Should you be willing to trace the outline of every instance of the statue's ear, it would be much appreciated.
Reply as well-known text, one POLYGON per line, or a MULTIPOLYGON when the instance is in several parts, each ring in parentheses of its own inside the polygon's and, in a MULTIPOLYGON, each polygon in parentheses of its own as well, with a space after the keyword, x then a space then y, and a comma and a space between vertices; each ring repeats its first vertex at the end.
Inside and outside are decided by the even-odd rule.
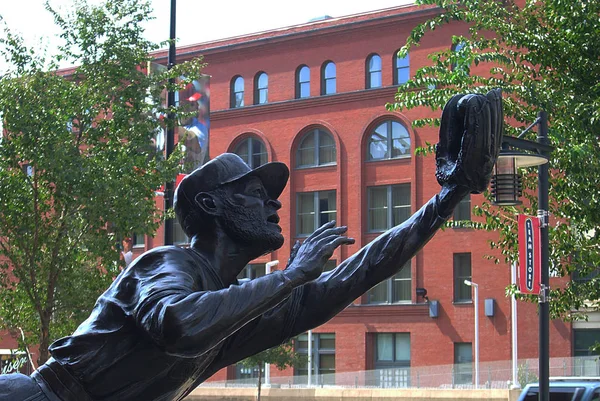
POLYGON ((199 192, 195 197, 195 202, 198 207, 205 213, 209 215, 217 215, 220 209, 219 206, 219 201, 215 198, 214 194, 212 194, 205 192, 199 192))

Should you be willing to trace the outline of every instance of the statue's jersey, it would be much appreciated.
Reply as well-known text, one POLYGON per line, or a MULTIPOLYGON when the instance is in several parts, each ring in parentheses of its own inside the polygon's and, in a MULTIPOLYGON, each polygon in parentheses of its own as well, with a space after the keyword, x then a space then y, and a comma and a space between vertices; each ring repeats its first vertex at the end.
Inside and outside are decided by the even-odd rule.
POLYGON ((38 380, 41 376, 53 382, 49 387, 65 401, 80 401, 83 396, 71 396, 74 391, 96 401, 162 401, 181 400, 199 384, 221 369, 326 322, 375 285, 397 273, 404 264, 414 256, 448 217, 440 217, 437 194, 408 220, 382 234, 339 265, 336 269, 324 273, 317 279, 295 288, 283 272, 278 271, 243 284, 235 284, 226 288, 209 261, 191 248, 163 247, 151 250, 142 255, 118 276, 111 286, 98 300, 90 317, 70 336, 57 341, 49 348, 53 358, 32 375, 38 380), (63 370, 60 380, 54 380, 55 370, 63 370))

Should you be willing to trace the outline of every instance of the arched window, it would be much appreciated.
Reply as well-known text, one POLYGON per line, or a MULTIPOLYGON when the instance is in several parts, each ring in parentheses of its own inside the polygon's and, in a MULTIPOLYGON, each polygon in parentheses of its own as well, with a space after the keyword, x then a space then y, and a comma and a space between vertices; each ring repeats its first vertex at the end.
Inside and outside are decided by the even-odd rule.
POLYGON ((410 156, 410 137, 407 129, 399 122, 388 120, 378 125, 375 129, 371 131, 367 146, 367 160, 381 160, 398 158, 406 156, 410 156))
POLYGON ((242 158, 246 164, 247 164, 252 168, 256 168, 268 162, 268 155, 264 143, 259 139, 255 137, 248 137, 239 143, 235 148, 233 152, 242 158))
POLYGON ((397 52, 393 55, 394 75, 394 85, 397 85, 405 83, 410 79, 410 71, 409 54, 402 58, 398 57, 397 52))
POLYGON ((268 75, 264 72, 260 72, 256 74, 254 82, 254 104, 264 104, 268 102, 268 75))
POLYGON ((372 54, 367 58, 366 63, 366 88, 377 88, 382 86, 382 68, 381 57, 377 54, 372 54))
POLYGON ((233 108, 244 107, 244 80, 241 76, 237 76, 232 79, 231 84, 230 97, 231 95, 230 103, 230 107, 233 108))
POLYGON ((321 82, 321 94, 324 95, 332 94, 336 93, 336 67, 335 63, 331 61, 328 61, 323 64, 321 72, 322 79, 321 82))
POLYGON ((297 168, 315 167, 316 166, 336 164, 336 151, 335 142, 331 134, 322 128, 315 128, 306 133, 300 142, 297 152, 296 165, 297 168))
POLYGON ((310 96, 310 70, 308 66, 302 65, 297 69, 296 74, 296 98, 305 98, 310 96))

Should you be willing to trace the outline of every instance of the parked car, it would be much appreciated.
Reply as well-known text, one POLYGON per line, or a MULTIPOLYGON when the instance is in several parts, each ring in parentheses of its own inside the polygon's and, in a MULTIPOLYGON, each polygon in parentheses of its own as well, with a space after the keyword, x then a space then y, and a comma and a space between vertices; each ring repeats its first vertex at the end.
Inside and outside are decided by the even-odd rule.
MULTIPOLYGON (((549 401, 600 401, 600 377, 555 377, 550 379, 550 390, 549 401)), ((531 383, 525 387, 519 397, 518 401, 537 401, 539 398, 539 387, 538 383, 531 383)))

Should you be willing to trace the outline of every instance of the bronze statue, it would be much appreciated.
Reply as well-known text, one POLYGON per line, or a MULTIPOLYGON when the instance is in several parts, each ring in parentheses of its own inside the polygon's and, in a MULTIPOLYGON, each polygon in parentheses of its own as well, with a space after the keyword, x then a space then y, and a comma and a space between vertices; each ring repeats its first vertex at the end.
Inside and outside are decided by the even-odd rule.
POLYGON ((197 386, 220 369, 282 342, 326 322, 373 286, 397 273, 401 267, 424 246, 467 193, 480 193, 486 189, 500 148, 503 123, 501 93, 496 90, 484 95, 456 95, 448 102, 443 111, 440 138, 436 153, 437 177, 442 189, 406 222, 389 230, 344 261, 334 270, 322 273, 323 266, 338 246, 355 242, 344 235, 347 227, 336 227, 334 221, 323 225, 301 244, 294 247, 286 268, 243 284, 237 283, 236 276, 254 258, 281 247, 284 242, 277 213, 282 205, 277 199, 286 185, 289 173, 285 164, 272 162, 252 170, 235 154, 221 154, 185 178, 176 190, 175 211, 186 234, 192 238, 190 249, 168 246, 149 250, 126 268, 98 300, 89 318, 70 336, 58 340, 50 346, 52 358, 29 377, 22 375, 0 376, 0 399, 22 400, 82 401, 89 400, 117 401, 181 400, 197 386))

